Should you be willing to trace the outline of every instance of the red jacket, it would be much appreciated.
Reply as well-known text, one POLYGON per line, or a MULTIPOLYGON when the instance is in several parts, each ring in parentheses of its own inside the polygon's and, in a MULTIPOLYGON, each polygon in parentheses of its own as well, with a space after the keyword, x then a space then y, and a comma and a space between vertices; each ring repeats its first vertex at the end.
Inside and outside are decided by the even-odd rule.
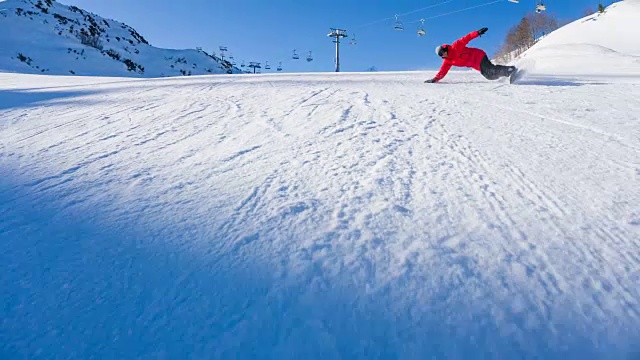
POLYGON ((456 41, 451 45, 447 45, 448 55, 444 60, 440 70, 434 78, 435 82, 439 81, 444 78, 452 66, 465 67, 473 68, 480 71, 480 65, 482 60, 487 54, 481 49, 465 47, 472 40, 480 36, 478 32, 474 31, 456 41))

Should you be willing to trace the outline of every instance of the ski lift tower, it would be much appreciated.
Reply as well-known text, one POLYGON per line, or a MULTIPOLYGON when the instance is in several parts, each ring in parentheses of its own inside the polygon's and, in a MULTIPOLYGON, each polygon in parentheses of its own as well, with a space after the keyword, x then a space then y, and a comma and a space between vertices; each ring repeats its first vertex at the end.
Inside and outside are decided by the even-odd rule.
POLYGON ((261 69, 261 63, 257 62, 250 62, 248 66, 249 68, 253 68, 253 73, 256 74, 256 69, 261 69))
POLYGON ((348 36, 346 30, 334 28, 330 28, 330 33, 329 31, 328 37, 333 37, 336 39, 333 41, 336 45, 336 56, 335 58, 336 72, 340 72, 340 62, 339 51, 340 39, 348 36))
POLYGON ((224 60, 224 53, 228 50, 226 46, 219 46, 220 54, 221 52, 221 58, 223 62, 224 60))

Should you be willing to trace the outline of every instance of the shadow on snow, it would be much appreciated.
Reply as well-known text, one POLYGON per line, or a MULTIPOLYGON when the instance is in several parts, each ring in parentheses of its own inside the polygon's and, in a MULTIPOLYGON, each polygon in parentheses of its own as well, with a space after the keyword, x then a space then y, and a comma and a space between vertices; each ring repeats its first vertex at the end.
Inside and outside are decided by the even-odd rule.
POLYGON ((87 102, 78 98, 80 97, 94 94, 98 91, 89 91, 85 90, 81 91, 40 91, 18 90, 0 90, 0 111, 10 109, 36 107, 41 106, 45 106, 49 103, 54 103, 57 105, 79 103, 87 104, 87 102))
MULTIPOLYGON (((482 276, 464 256, 442 253, 440 266, 457 264, 468 282, 476 283, 473 298, 465 298, 453 282, 436 279, 399 278, 385 289, 367 293, 362 285, 347 278, 333 278, 312 267, 293 269, 295 276, 272 273, 265 259, 271 255, 249 256, 239 249, 260 253, 259 241, 228 247, 230 239, 220 237, 213 231, 166 218, 159 222, 148 222, 143 212, 135 216, 118 218, 102 212, 99 201, 80 212, 74 212, 65 192, 39 191, 32 179, 16 179, 9 168, 0 168, 0 275, 2 318, 0 329, 0 357, 5 358, 166 358, 270 358, 277 359, 322 358, 401 358, 406 359, 531 358, 560 359, 565 356, 590 357, 595 351, 587 336, 568 324, 560 338, 541 328, 522 333, 523 339, 504 332, 504 324, 498 325, 487 307, 494 295, 482 286, 482 276), (423 304, 419 294, 407 294, 413 300, 407 303, 401 289, 421 285, 434 302, 423 304)), ((223 224, 232 214, 209 214, 223 224)), ((519 324, 518 314, 501 322, 519 324)))

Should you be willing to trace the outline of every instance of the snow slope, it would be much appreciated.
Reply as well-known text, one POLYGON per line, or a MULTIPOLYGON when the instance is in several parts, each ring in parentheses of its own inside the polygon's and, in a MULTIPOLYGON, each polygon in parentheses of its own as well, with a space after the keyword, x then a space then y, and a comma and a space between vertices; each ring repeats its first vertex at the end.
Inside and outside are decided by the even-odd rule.
POLYGON ((321 74, 309 75, 231 75, 159 79, 86 78, 0 74, 0 359, 168 358, 219 359, 385 358, 420 359, 633 359, 640 349, 640 81, 628 79, 542 81, 515 86, 485 81, 476 73, 452 72, 444 83, 428 86, 421 81, 434 73, 321 74))
POLYGON ((154 77, 223 73, 240 73, 241 71, 227 62, 198 50, 182 50, 162 49, 151 46, 135 29, 116 21, 108 20, 73 6, 67 6, 51 0, 5 0, 0 7, 0 72, 37 73, 71 75, 154 77), (92 46, 84 45, 89 41, 82 42, 81 37, 88 39, 95 38, 96 42, 92 46))
POLYGON ((625 0, 613 4, 607 8, 604 14, 597 13, 578 20, 555 31, 542 39, 530 49, 522 55, 520 65, 535 73, 559 75, 604 76, 640 77, 640 26, 638 22, 640 18, 640 0, 625 0))

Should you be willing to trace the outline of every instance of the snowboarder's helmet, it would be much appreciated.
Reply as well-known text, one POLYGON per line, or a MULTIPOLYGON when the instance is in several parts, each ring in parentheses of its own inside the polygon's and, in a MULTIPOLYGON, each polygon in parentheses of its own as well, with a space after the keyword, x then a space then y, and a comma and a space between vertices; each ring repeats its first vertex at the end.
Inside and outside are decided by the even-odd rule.
POLYGON ((445 51, 449 51, 448 50, 446 45, 439 45, 441 46, 437 46, 435 50, 436 54, 441 58, 445 51))

